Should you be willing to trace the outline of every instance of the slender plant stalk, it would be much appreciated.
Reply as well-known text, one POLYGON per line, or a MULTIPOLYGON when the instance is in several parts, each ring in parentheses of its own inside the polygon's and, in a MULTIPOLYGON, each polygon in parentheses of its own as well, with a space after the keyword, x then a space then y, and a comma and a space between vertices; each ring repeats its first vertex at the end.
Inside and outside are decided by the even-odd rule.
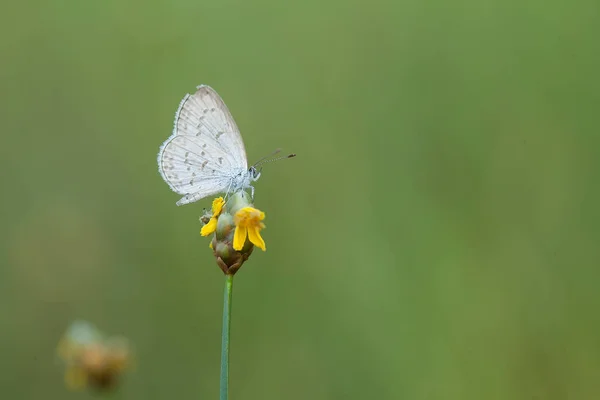
POLYGON ((220 379, 220 400, 228 400, 229 367, 230 332, 232 301, 233 279, 233 275, 226 274, 224 297, 223 319, 222 332, 221 364, 220 379))

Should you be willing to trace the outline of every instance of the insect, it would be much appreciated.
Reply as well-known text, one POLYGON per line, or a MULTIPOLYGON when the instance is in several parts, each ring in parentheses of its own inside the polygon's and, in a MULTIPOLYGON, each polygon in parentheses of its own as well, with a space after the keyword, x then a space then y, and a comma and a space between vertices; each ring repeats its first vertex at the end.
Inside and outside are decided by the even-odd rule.
MULTIPOLYGON (((259 164, 248 167, 244 144, 239 130, 229 110, 219 95, 210 86, 200 84, 194 94, 187 94, 181 102, 175 116, 173 133, 161 146, 158 155, 158 165, 161 176, 173 191, 184 196, 175 204, 184 205, 218 193, 234 193, 240 190, 250 189, 254 198, 253 182, 259 179, 261 172, 256 168, 259 164)), ((295 156, 291 155, 283 158, 295 156)))

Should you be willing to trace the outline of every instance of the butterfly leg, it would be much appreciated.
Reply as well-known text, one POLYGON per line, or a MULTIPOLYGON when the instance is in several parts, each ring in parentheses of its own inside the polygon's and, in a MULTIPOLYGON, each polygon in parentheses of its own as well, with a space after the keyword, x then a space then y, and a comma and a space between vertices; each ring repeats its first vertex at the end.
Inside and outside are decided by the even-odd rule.
POLYGON ((233 184, 233 181, 230 181, 230 182, 227 189, 225 193, 224 200, 227 201, 228 196, 230 192, 230 190, 233 184))
POLYGON ((253 186, 249 186, 249 187, 251 190, 251 201, 254 202, 254 196, 255 188, 253 186))

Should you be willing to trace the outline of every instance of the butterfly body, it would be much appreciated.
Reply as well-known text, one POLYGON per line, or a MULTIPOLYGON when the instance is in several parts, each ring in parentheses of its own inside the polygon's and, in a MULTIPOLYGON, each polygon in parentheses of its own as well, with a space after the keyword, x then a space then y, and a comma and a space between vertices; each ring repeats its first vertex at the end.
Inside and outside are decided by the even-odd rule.
POLYGON ((210 86, 200 85, 194 94, 185 96, 176 112, 173 133, 161 146, 158 155, 159 173, 172 190, 184 196, 175 204, 184 205, 220 193, 232 193, 250 188, 254 191, 251 183, 259 178, 260 174, 254 167, 248 167, 244 144, 241 135, 233 118, 220 96, 210 86))

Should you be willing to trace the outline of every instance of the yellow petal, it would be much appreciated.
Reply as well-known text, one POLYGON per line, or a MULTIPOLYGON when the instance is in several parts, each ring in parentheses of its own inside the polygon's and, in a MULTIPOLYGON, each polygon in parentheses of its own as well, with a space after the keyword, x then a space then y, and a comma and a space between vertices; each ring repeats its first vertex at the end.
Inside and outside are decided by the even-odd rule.
POLYGON ((233 246, 234 250, 239 251, 244 247, 244 244, 246 240, 247 232, 247 228, 244 226, 237 225, 234 234, 233 246))
POLYGON ((87 382, 87 377, 83 369, 76 367, 70 367, 66 370, 65 377, 65 382, 68 388, 72 390, 81 390, 86 386, 87 382))
POLYGON ((265 213, 255 208, 251 207, 245 207, 236 212, 236 217, 238 222, 247 221, 253 223, 255 223, 265 218, 265 213))
POLYGON ((207 236, 211 234, 216 231, 217 225, 217 218, 213 216, 207 224, 203 226, 200 232, 201 236, 207 236))
POLYGON ((211 240, 209 244, 209 248, 212 249, 213 249, 212 240, 211 240))
POLYGON ((222 211, 223 207, 225 203, 223 197, 218 197, 213 200, 212 206, 213 216, 215 217, 219 216, 222 211))
POLYGON ((260 234, 260 231, 258 227, 254 226, 248 228, 248 237, 251 242, 256 246, 260 248, 261 250, 266 251, 266 246, 264 241, 260 234))

